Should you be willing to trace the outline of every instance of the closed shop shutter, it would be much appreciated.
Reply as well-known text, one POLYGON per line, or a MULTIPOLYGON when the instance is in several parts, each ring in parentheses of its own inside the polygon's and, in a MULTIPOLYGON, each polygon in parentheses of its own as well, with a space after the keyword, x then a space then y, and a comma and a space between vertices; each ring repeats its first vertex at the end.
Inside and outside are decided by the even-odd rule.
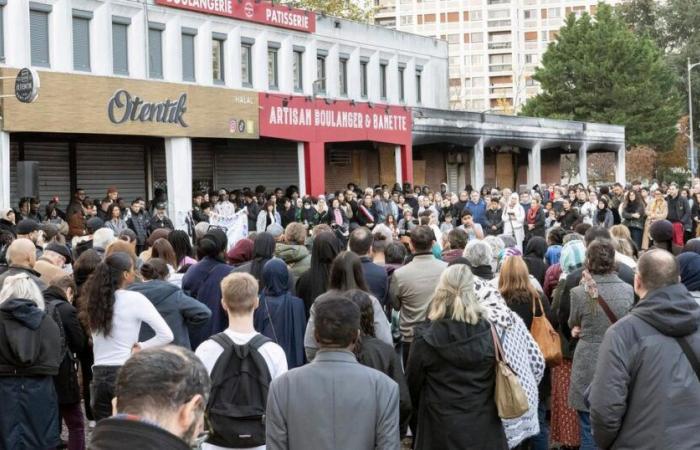
POLYGON ((210 143, 197 140, 192 140, 192 175, 193 185, 200 191, 208 191, 212 189, 213 173, 214 173, 213 164, 213 148, 210 143))
POLYGON ((353 155, 354 151, 350 149, 330 148, 326 150, 326 185, 325 187, 327 192, 332 192, 345 190, 348 182, 355 181, 353 170, 353 155))
POLYGON ((290 185, 298 185, 299 181, 298 167, 297 146, 296 142, 272 142, 264 140, 240 141, 231 140, 215 146, 216 170, 215 178, 216 188, 239 189, 246 187, 253 189, 258 185, 263 185, 269 191, 277 187, 285 188, 290 185))
POLYGON ((146 182, 145 145, 86 143, 78 143, 76 147, 77 179, 77 186, 84 189, 87 195, 94 199, 103 199, 109 186, 114 186, 119 190, 119 195, 129 203, 137 197, 146 198, 146 182))
MULTIPOLYGON (((54 142, 26 142, 24 146, 24 161, 39 161, 39 197, 43 208, 53 196, 58 196, 61 200, 61 204, 65 207, 70 200, 70 183, 69 150, 68 143, 54 142)), ((19 158, 18 145, 15 141, 11 146, 10 176, 11 180, 11 205, 16 208, 18 204, 17 181, 17 162, 19 158)))
POLYGON ((167 171, 165 153, 164 148, 154 147, 151 151, 151 158, 153 187, 156 188, 162 187, 167 189, 167 171))

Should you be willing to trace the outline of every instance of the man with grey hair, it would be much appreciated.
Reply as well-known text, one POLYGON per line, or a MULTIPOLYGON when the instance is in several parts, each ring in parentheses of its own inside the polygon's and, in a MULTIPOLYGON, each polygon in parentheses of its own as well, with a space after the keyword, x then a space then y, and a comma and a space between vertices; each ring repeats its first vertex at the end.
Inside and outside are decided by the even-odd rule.
POLYGON ((494 279, 494 273, 492 265, 493 257, 491 246, 486 241, 480 240, 473 240, 468 243, 464 251, 464 256, 469 263, 471 270, 474 275, 487 281, 494 279))
POLYGON ((35 246, 33 242, 26 238, 19 238, 12 242, 8 247, 6 253, 6 258, 8 262, 8 267, 6 271, 0 275, 0 289, 7 277, 23 273, 27 274, 37 285, 42 292, 47 286, 40 278, 40 274, 33 269, 36 262, 36 257, 35 246))
POLYGON ((101 228, 95 232, 92 239, 93 243, 92 247, 103 259, 106 250, 109 245, 116 239, 113 230, 106 228, 101 228))

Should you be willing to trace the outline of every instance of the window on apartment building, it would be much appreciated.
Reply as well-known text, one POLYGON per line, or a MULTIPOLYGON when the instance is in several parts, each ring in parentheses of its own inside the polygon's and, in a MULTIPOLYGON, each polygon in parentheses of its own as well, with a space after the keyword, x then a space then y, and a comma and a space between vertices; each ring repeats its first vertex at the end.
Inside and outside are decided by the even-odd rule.
POLYGON ((461 57, 457 56, 450 56, 448 60, 450 66, 458 66, 460 63, 461 57))
POLYGON ((341 56, 339 60, 339 96, 347 96, 348 94, 347 67, 348 68, 348 56, 341 56))
POLYGON ((362 98, 368 98, 368 67, 369 59, 361 59, 360 66, 360 94, 362 98))
POLYGON ((413 15, 404 15, 400 16, 400 25, 404 26, 413 24, 413 15))
POLYGON ((316 64, 316 82, 315 80, 316 88, 316 92, 322 94, 326 94, 326 58, 327 54, 324 50, 323 54, 322 52, 317 53, 316 64))
POLYGON ((548 42, 549 40, 549 36, 548 31, 544 30, 542 31, 541 32, 541 41, 544 42, 548 42))
POLYGON ((293 87, 296 92, 303 92, 303 61, 304 49, 299 47, 295 47, 293 51, 293 87))
POLYGON ((525 81, 526 81, 526 86, 536 86, 537 84, 537 82, 533 79, 531 77, 527 77, 525 81))
POLYGON ((470 58, 470 64, 473 66, 481 66, 483 63, 483 55, 472 55, 468 58, 470 58))
POLYGON ((398 68, 398 72, 399 92, 399 101, 404 103, 405 99, 405 65, 401 64, 400 64, 398 68))
POLYGON ((483 43, 484 39, 483 33, 481 32, 472 32, 470 36, 470 42, 473 43, 483 43))
POLYGON ((252 48, 254 44, 254 40, 250 38, 241 38, 241 80, 242 86, 247 87, 253 87, 253 77, 252 54, 252 48))
POLYGON ((112 16, 112 39, 113 73, 120 75, 129 75, 128 54, 128 28, 132 19, 127 17, 112 16))
POLYGON ((387 99, 387 72, 388 62, 380 62, 380 74, 379 72, 380 78, 380 99, 387 99))
POLYGON ((212 79, 215 84, 225 84, 225 66, 224 51, 226 35, 221 33, 212 33, 212 79))
POLYGON ((535 31, 531 31, 529 32, 525 32, 524 34, 524 38, 525 42, 533 42, 537 41, 537 32, 535 31))
POLYGON ((510 18, 510 10, 506 9, 500 9, 498 10, 489 10, 488 13, 488 18, 491 19, 497 19, 510 18))
POLYGON ((52 9, 51 5, 39 4, 30 4, 30 23, 31 65, 36 66, 50 67, 49 36, 49 15, 52 9))
POLYGON ((523 10, 523 18, 526 20, 532 19, 536 19, 537 15, 537 10, 533 9, 523 10))
POLYGON ((460 35, 458 34, 449 34, 447 40, 449 44, 459 44, 459 39, 460 35))
POLYGON ((148 34, 148 52, 149 76, 151 78, 163 79, 163 63, 162 40, 162 33, 165 28, 164 24, 156 23, 149 23, 148 34))
POLYGON ((415 76, 416 88, 416 103, 421 105, 422 101, 422 69, 420 68, 416 68, 415 76))
POLYGON ((278 56, 280 44, 275 42, 268 42, 268 83, 269 89, 275 90, 279 89, 279 75, 278 56))
POLYGON ((197 33, 197 30, 193 28, 185 28, 183 27, 181 31, 182 73, 182 77, 183 81, 196 82, 195 61, 195 37, 197 33))
POLYGON ((90 60, 90 21, 93 15, 91 11, 73 10, 72 25, 73 62, 74 70, 83 71, 91 71, 90 60))
POLYGON ((471 21, 479 21, 483 20, 482 11, 480 10, 472 10, 468 12, 470 20, 471 21))
POLYGON ((559 8, 550 8, 547 10, 547 14, 548 18, 561 18, 561 9, 559 8))

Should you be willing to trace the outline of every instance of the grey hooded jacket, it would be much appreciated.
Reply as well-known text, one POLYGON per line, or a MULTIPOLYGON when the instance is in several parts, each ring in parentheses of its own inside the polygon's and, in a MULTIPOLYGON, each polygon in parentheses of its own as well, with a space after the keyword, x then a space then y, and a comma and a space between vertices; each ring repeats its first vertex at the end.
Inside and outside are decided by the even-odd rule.
POLYGON ((675 284, 648 293, 628 314, 608 329, 601 345, 589 397, 592 428, 596 444, 602 449, 700 449, 700 417, 700 381, 675 338, 683 337, 700 359, 700 306, 682 284, 675 284))

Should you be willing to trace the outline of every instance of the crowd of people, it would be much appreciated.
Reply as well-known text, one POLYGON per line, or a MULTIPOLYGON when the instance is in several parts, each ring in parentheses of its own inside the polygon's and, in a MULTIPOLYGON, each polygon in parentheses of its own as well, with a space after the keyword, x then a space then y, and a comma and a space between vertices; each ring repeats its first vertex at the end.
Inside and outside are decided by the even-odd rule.
POLYGON ((295 187, 196 192, 183 229, 176 229, 166 213, 166 192, 158 191, 152 201, 137 198, 127 205, 113 186, 99 202, 93 202, 78 188, 65 212, 56 197, 43 209, 37 200, 23 197, 16 208, 0 211, 0 448, 138 449, 400 449, 402 443, 416 449, 693 448, 700 446, 694 415, 700 399, 700 179, 686 185, 536 186, 522 192, 483 187, 452 194, 444 183, 438 191, 408 184, 360 189, 351 182, 346 190, 315 197, 301 195, 295 187), (215 219, 245 213, 249 235, 232 243, 215 219))

